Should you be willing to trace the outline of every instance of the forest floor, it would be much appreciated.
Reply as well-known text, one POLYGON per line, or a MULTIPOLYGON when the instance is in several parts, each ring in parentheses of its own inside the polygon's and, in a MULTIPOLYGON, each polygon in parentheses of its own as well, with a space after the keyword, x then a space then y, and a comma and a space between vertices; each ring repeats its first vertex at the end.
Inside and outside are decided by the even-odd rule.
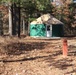
POLYGON ((0 75, 76 75, 76 40, 75 36, 74 38, 67 38, 68 42, 68 56, 65 56, 65 58, 62 54, 62 39, 39 39, 28 37, 23 37, 19 38, 15 37, 11 37, 5 36, 7 37, 0 37, 0 75))

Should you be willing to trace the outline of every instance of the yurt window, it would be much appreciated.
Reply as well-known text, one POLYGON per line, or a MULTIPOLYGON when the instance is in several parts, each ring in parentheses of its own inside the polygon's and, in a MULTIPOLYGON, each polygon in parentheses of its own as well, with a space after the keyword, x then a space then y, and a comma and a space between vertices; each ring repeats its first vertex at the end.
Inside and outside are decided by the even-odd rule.
POLYGON ((50 25, 47 26, 47 31, 50 31, 50 25))

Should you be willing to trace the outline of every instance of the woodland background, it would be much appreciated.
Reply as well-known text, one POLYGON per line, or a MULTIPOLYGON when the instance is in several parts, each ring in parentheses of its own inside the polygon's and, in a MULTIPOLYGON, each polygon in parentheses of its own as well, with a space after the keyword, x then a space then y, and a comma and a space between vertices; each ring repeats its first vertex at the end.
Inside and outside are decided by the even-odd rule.
POLYGON ((64 23, 64 32, 65 36, 76 36, 76 3, 75 3, 71 0, 55 0, 60 2, 58 3, 60 4, 55 4, 57 3, 51 0, 42 0, 44 1, 40 0, 0 0, 0 35, 8 35, 13 36, 18 35, 19 38, 21 34, 22 35, 29 35, 29 26, 30 22, 34 20, 44 14, 49 13, 58 19, 62 22, 64 23))

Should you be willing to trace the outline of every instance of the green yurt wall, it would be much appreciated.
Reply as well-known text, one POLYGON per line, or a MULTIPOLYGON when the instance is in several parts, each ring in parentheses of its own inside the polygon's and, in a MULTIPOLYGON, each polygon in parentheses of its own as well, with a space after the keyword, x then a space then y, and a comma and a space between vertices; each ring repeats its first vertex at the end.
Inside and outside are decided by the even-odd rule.
POLYGON ((46 26, 43 24, 30 24, 30 36, 46 36, 46 26))

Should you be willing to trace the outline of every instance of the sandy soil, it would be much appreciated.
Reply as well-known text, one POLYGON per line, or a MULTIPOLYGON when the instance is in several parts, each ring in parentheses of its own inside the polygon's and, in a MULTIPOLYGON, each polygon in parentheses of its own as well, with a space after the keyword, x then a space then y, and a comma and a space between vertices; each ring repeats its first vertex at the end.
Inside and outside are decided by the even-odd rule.
POLYGON ((0 37, 0 75, 76 75, 76 38, 67 38, 68 42, 68 56, 66 56, 66 57, 62 55, 62 39, 50 40, 52 39, 48 40, 48 39, 46 40, 36 39, 28 37, 20 38, 20 39, 16 37, 10 37, 6 36, 8 37, 0 37))

